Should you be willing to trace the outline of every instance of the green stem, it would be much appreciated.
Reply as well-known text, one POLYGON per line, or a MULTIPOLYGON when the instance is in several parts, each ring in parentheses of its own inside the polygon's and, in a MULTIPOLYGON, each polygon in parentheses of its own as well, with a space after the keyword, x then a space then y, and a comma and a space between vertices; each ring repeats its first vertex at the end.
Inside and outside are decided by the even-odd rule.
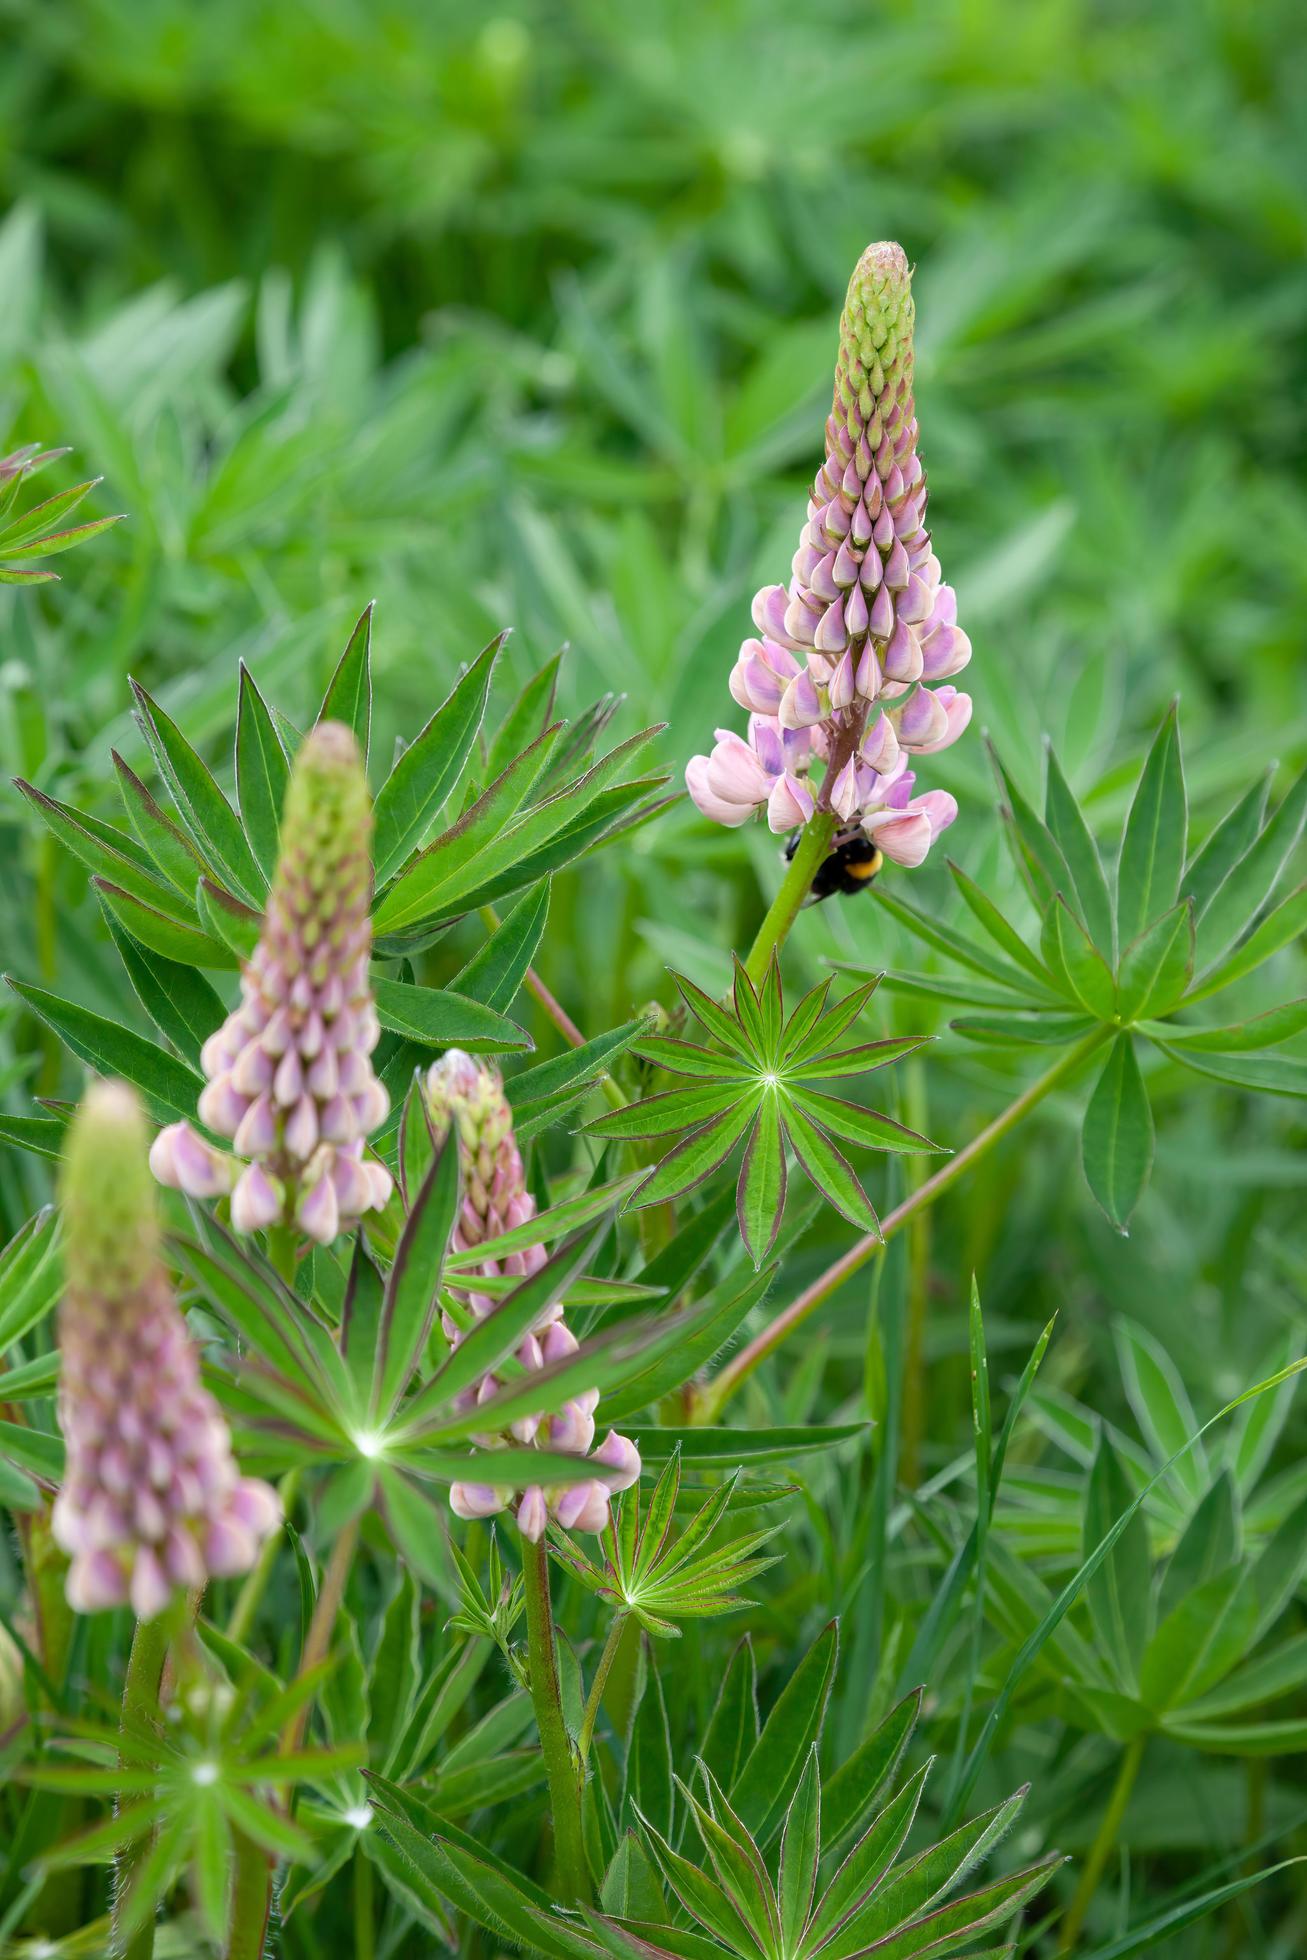
POLYGON ((270 1263, 289 1288, 293 1289, 297 1272, 298 1237, 294 1225, 274 1225, 269 1231, 267 1237, 267 1250, 270 1263))
POLYGON ((555 1889, 561 1904, 589 1903, 591 1890, 584 1848, 580 1780, 563 1712, 555 1633, 550 1592, 547 1543, 543 1539, 538 1543, 522 1542, 531 1693, 548 1784, 555 1845, 555 1889))
POLYGON ((612 1620, 585 1708, 577 1748, 580 1761, 583 1767, 587 1761, 604 1692, 625 1629, 627 1614, 619 1613, 612 1620))
POLYGON ((857 1241, 747 1345, 702 1393, 695 1414, 699 1423, 713 1422, 744 1380, 898 1232, 945 1191, 1028 1115, 1053 1089, 1078 1070, 1084 1061, 1114 1030, 1102 1025, 1065 1053, 1052 1068, 1034 1082, 992 1122, 884 1218, 880 1235, 868 1234, 857 1241))
POLYGON ((773 953, 782 946, 809 891, 817 871, 828 855, 838 824, 837 816, 829 810, 818 810, 805 826, 781 884, 759 929, 744 965, 748 975, 757 986, 765 976, 773 953))
POLYGON ((359 1849, 353 1857, 353 1888, 354 1960, 374 1960, 375 1943, 372 1865, 368 1857, 359 1849))
POLYGON ((1114 1847, 1137 1777, 1146 1744, 1146 1735, 1140 1734, 1131 1741, 1124 1752, 1110 1797, 1080 1876, 1071 1905, 1059 1931, 1061 1955, 1070 1955, 1074 1952, 1087 1911, 1094 1897, 1108 1859, 1114 1847))
MULTIPOLYGON (((121 1707, 122 1728, 125 1733, 145 1727, 156 1728, 161 1725, 160 1688, 170 1640, 172 1615, 167 1612, 150 1621, 136 1623, 125 1679, 121 1707)), ((115 1893, 113 1951, 126 1960, 153 1960, 155 1916, 152 1908, 143 1924, 130 1939, 124 1939, 121 1928, 123 1915, 130 1904, 135 1879, 151 1850, 153 1833, 147 1832, 123 1849, 119 1856, 115 1893)), ((123 1794, 118 1801, 119 1814, 131 1809, 133 1799, 123 1794)))
POLYGON ((234 1863, 230 1927, 224 1960, 263 1960, 272 1903, 271 1870, 266 1852, 241 1831, 234 1832, 234 1863))

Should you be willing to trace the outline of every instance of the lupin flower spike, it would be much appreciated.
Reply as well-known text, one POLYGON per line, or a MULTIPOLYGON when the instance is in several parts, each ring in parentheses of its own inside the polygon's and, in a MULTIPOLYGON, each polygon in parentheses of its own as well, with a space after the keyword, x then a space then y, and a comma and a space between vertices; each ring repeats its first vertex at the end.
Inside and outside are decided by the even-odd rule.
POLYGON ((946 682, 970 661, 971 643, 957 625, 955 594, 943 583, 925 523, 927 495, 912 394, 914 311, 909 263, 898 243, 869 245, 853 273, 842 317, 832 412, 826 425, 825 460, 813 487, 789 586, 764 587, 753 603, 758 638, 746 639, 729 681, 733 697, 750 715, 747 739, 720 729, 712 755, 693 757, 685 773, 690 794, 704 815, 729 826, 741 825, 763 804, 775 833, 804 825, 819 807, 873 837, 887 856, 908 866, 921 863, 935 835, 956 818, 956 803, 945 791, 917 794, 909 757, 934 753, 959 738, 971 718, 971 699, 946 682), (825 766, 817 787, 811 777, 817 760, 825 766))
POLYGON ((133 1090, 119 1082, 94 1083, 67 1132, 62 1174, 65 1286, 59 1321, 62 1358, 58 1412, 67 1447, 67 1476, 52 1513, 54 1538, 71 1557, 66 1594, 75 1611, 88 1612, 129 1602, 140 1620, 152 1619, 166 1607, 176 1588, 247 1571, 280 1517, 279 1501, 269 1485, 241 1477, 232 1458, 228 1428, 216 1404, 200 1383, 198 1360, 161 1263, 144 1117, 133 1090))
MULTIPOLYGON (((438 1141, 457 1131, 465 1194, 452 1242, 465 1252, 533 1219, 536 1203, 526 1186, 509 1104, 497 1068, 452 1048, 428 1071, 427 1106, 438 1141)), ((611 1431, 591 1458, 609 1473, 604 1481, 595 1479, 552 1490, 535 1485, 516 1495, 517 1526, 534 1543, 542 1537, 551 1516, 567 1530, 601 1531, 608 1521, 610 1494, 635 1482, 642 1468, 638 1451, 628 1439, 611 1431)), ((598 1391, 588 1390, 572 1398, 550 1417, 528 1416, 513 1423, 512 1441, 583 1456, 592 1454, 598 1391)), ((527 1335, 515 1355, 526 1369, 538 1369, 576 1352, 579 1344, 564 1324, 561 1305, 555 1305, 527 1335)), ((487 1517, 505 1509, 516 1496, 507 1488, 486 1484, 455 1484, 450 1492, 451 1509, 465 1519, 487 1517)), ((488 1277, 504 1274, 525 1276, 539 1269, 547 1255, 536 1245, 497 1261, 488 1257, 479 1270, 488 1277)), ((494 1393, 499 1384, 493 1375, 466 1392, 463 1406, 474 1407, 494 1393)), ((468 1304, 478 1320, 493 1312, 496 1302, 487 1295, 472 1293, 468 1304)), ((462 1334, 456 1322, 447 1314, 442 1321, 447 1338, 456 1346, 462 1334)), ((477 1439, 489 1448, 501 1439, 487 1436, 477 1439)))
POLYGON ((280 853, 259 941, 241 976, 242 1003, 203 1047, 201 1061, 207 1080, 197 1111, 208 1128, 231 1141, 242 1170, 181 1122, 159 1133, 150 1162, 159 1181, 202 1198, 231 1191, 231 1223, 240 1233, 290 1224, 323 1245, 388 1201, 393 1183, 384 1166, 364 1156, 365 1140, 387 1114, 388 1098, 370 1063, 380 1033, 369 983, 372 809, 358 743, 345 725, 326 721, 309 733, 296 757, 286 795, 280 853))

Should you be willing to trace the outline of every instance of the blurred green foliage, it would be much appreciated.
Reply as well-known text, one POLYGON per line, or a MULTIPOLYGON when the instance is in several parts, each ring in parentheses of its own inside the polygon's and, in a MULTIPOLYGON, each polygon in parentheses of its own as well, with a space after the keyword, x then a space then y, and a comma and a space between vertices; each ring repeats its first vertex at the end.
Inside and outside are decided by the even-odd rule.
MULTIPOLYGON (((1143 739, 1178 691, 1197 834, 1270 762, 1307 758, 1307 163, 1302 133, 1307 37, 1291 0, 952 0, 900 6, 766 0, 541 0, 494 12, 413 0, 0 0, 0 453, 30 441, 75 445, 50 487, 105 474, 85 513, 130 513, 41 592, 0 590, 0 765, 56 795, 95 796, 113 744, 140 763, 125 677, 136 675, 221 766, 237 659, 294 715, 317 699, 361 604, 375 595, 379 749, 417 730, 475 651, 504 625, 517 681, 567 639, 563 705, 626 694, 618 733, 665 719, 664 757, 681 761, 737 716, 724 685, 757 584, 785 576, 819 443, 847 271, 871 236, 900 237, 917 264, 918 398, 936 544, 977 652, 967 684, 1016 779, 1034 792, 1046 732, 1102 834, 1118 833, 1143 739)), ((834 1604, 849 1615, 843 1715, 852 1735, 894 1685, 953 1529, 948 1502, 891 1505, 895 1469, 950 1480, 971 1445, 965 1285, 979 1270, 998 1379, 1057 1310, 1049 1389, 1134 1432, 1111 1331, 1122 1315, 1173 1353, 1199 1418, 1300 1349, 1303 1280, 1301 1107, 1200 1086, 1160 1056, 1151 1066, 1160 1174, 1126 1245, 1077 1186, 1075 1098, 1059 1099, 933 1213, 909 1246, 839 1295, 806 1349, 749 1386, 765 1420, 877 1414, 883 1442, 846 1485, 818 1479, 787 1533, 759 1629, 794 1656, 834 1604), (915 1342, 925 1342, 925 1405, 895 1405, 915 1342)), ((767 833, 714 833, 685 808, 556 885, 544 972, 584 1030, 612 1027, 665 987, 666 962, 718 987, 778 875, 767 833)), ((1243 1768, 1161 1743, 1126 1829, 1137 1862, 1094 1926, 1136 1923, 1197 1871, 1303 1813, 1301 1758, 1243 1768)), ((7 966, 137 1020, 82 879, 12 797, 0 808, 0 890, 7 966)), ((959 1146, 1006 1102, 1022 1068, 949 1033, 950 1002, 886 984, 877 1032, 943 1035, 903 1071, 902 1119, 959 1146)), ((1102 1737, 1059 1745, 1047 1694, 1004 1739, 1003 1768, 1041 1775, 1040 1840, 1081 1849, 1111 1781, 1102 1737)), ((931 965, 880 906, 831 903, 802 921, 787 953, 796 992, 831 956, 864 967, 931 965)), ((949 850, 994 897, 1016 906, 979 741, 967 739, 933 772, 964 804, 949 850)), ((9 1108, 73 1083, 30 1020, 0 1007, 0 1079, 9 1108)), ((1213 1955, 1263 1922, 1293 1952, 1293 1884, 1251 1895, 1170 1950, 1213 1955)), ((11 1229, 42 1194, 31 1166, 4 1152, 0 1201, 11 1229)), ((786 1258, 796 1288, 846 1241, 829 1220, 786 1258)), ((914 901, 945 916, 958 907, 941 864, 914 879, 914 901)), ((1287 949, 1263 1001, 1305 991, 1301 948, 1287 949)), ((1064 1574, 1072 1523, 1029 1553, 1064 1574)), ((1302 1456, 1303 1420, 1287 1412, 1277 1448, 1302 1456)))

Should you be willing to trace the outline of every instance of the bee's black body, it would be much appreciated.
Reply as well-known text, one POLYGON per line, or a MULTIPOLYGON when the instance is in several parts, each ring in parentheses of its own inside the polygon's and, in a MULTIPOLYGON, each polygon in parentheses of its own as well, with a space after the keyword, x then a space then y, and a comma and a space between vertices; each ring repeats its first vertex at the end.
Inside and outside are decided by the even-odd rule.
MULTIPOLYGON (((853 896, 865 890, 877 875, 883 862, 883 855, 876 845, 858 829, 839 834, 834 840, 832 851, 820 866, 812 882, 810 897, 814 903, 835 894, 853 896)), ((802 832, 795 832, 787 844, 786 857, 792 859, 802 832)))

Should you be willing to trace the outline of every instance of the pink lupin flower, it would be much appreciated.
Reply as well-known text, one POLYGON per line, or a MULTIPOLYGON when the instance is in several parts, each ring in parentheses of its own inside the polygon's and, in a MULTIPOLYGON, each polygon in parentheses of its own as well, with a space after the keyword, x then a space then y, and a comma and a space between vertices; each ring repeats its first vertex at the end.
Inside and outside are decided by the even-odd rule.
POLYGON ((161 1613, 178 1587, 201 1588, 209 1578, 246 1572, 280 1517, 280 1503, 269 1485, 239 1476, 222 1413, 200 1382, 198 1360, 161 1264, 143 1114, 133 1091, 121 1082, 98 1082, 90 1088, 67 1134, 62 1175, 66 1284, 58 1321, 62 1359, 58 1413, 67 1447, 67 1475, 53 1509, 52 1530, 71 1560, 66 1587, 69 1603, 80 1613, 128 1603, 142 1621, 161 1613))
POLYGON ((366 1138, 386 1116, 389 1099, 370 1062, 380 1033, 369 982, 372 806, 357 742, 347 727, 327 721, 311 731, 296 757, 286 795, 279 857, 260 939, 241 976, 242 1002, 205 1044, 200 1057, 206 1080, 197 1111, 207 1128, 231 1141, 236 1160, 215 1149, 185 1123, 170 1124, 155 1140, 149 1162, 159 1181, 200 1198, 231 1192, 231 1223, 241 1233, 287 1224, 326 1245, 368 1210, 385 1208, 393 1183, 386 1169, 365 1155, 366 1138))
MULTIPOLYGON (((503 1080, 494 1065, 452 1048, 431 1068, 426 1081, 427 1105, 436 1139, 457 1135, 464 1194, 452 1242, 458 1251, 472 1251, 536 1217, 536 1202, 527 1188, 503 1080)), ((600 1531, 608 1521, 610 1495, 636 1482, 642 1469, 637 1448, 612 1431, 592 1457, 604 1476, 563 1487, 532 1485, 520 1492, 492 1484, 455 1484, 450 1491, 451 1510, 462 1519, 486 1518, 515 1504, 518 1528, 532 1543, 541 1540, 551 1516, 566 1529, 600 1531)), ((512 1423, 511 1441, 578 1456, 591 1456, 599 1391, 587 1390, 573 1397, 551 1415, 521 1417, 512 1423)), ((561 1304, 556 1304, 528 1331, 516 1350, 516 1359, 528 1371, 538 1370, 578 1352, 578 1343, 563 1321, 561 1304)), ((488 1277, 528 1277, 546 1262, 544 1246, 533 1245, 499 1259, 489 1255, 472 1270, 488 1277)), ((464 1393, 463 1404, 469 1410, 490 1399, 501 1384, 492 1374, 464 1393)), ((494 1312, 496 1301, 489 1295, 471 1292, 468 1303, 479 1321, 494 1312)), ((446 1313, 441 1320, 447 1338, 456 1346, 463 1335, 458 1323, 446 1313)), ((476 1439, 488 1448, 509 1439, 487 1434, 476 1439)))
POLYGON ((919 863, 947 817, 943 802, 907 809, 888 795, 907 767, 903 755, 936 753, 960 737, 971 718, 970 698, 953 687, 932 687, 963 670, 971 656, 970 642, 958 626, 955 594, 942 580, 925 519, 927 496, 912 389, 914 312, 909 265, 900 245, 884 242, 867 248, 854 271, 842 316, 833 405, 826 427, 825 460, 815 480, 788 587, 766 586, 755 597, 752 617, 759 637, 745 640, 729 682, 732 695, 751 715, 747 739, 720 729, 712 755, 694 757, 686 768, 687 788, 700 811, 716 822, 738 827, 764 805, 775 832, 803 825, 819 809, 833 810, 845 827, 861 827, 902 863, 919 863))

